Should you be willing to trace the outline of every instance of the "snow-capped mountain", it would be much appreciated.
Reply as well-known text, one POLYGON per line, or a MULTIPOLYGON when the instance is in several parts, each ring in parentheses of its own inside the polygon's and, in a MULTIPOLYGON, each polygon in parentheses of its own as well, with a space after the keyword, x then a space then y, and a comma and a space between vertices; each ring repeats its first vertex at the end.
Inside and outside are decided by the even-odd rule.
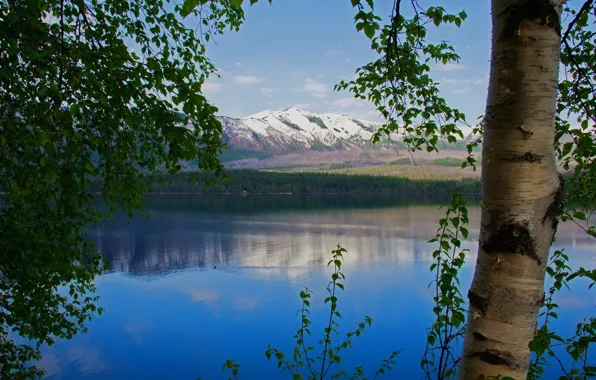
MULTIPOLYGON (((331 151, 336 150, 360 150, 364 148, 394 148, 395 143, 401 140, 402 136, 392 136, 392 140, 373 145, 370 139, 383 123, 369 121, 338 114, 327 113, 323 114, 312 113, 295 107, 291 107, 286 109, 277 111, 265 111, 242 118, 219 117, 224 129, 223 137, 231 150, 240 151, 266 152, 271 155, 276 155, 305 150, 331 151)), ((480 136, 473 136, 472 129, 467 127, 463 129, 466 136, 463 142, 468 142, 480 136)))
POLYGON ((239 119, 227 117, 220 117, 224 130, 224 139, 233 150, 265 151, 275 154, 281 154, 304 149, 328 150, 350 149, 370 145, 370 139, 381 123, 362 120, 339 114, 318 114, 302 110, 295 107, 291 107, 280 111, 265 111, 239 119))

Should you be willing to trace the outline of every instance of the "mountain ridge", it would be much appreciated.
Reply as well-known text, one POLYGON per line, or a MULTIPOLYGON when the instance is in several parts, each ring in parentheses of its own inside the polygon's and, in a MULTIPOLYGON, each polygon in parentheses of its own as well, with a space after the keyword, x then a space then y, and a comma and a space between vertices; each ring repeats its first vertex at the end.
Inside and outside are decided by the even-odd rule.
MULTIPOLYGON (((303 110, 295 106, 291 106, 282 110, 268 110, 240 118, 235 118, 224 116, 217 116, 223 127, 223 139, 233 151, 258 152, 264 152, 273 155, 286 154, 298 151, 315 150, 361 150, 365 148, 371 148, 386 149, 391 148, 395 141, 400 142, 399 135, 391 141, 387 139, 373 146, 371 139, 373 135, 383 123, 370 121, 345 115, 332 113, 316 113, 303 110)), ((469 141, 471 137, 471 129, 461 141, 469 141)))

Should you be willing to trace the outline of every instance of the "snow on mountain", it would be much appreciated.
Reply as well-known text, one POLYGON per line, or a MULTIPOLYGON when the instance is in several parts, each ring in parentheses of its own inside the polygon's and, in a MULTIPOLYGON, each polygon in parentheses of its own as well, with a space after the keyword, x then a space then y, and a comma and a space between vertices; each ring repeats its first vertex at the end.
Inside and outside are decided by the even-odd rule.
POLYGON ((239 119, 220 117, 224 130, 224 138, 228 144, 233 149, 264 150, 279 153, 291 151, 298 149, 334 149, 355 147, 368 144, 373 134, 381 124, 336 114, 317 114, 299 109, 294 106, 280 111, 265 111, 239 119))
MULTIPOLYGON (((344 115, 328 113, 322 114, 313 113, 293 107, 282 110, 267 110, 242 118, 219 117, 224 129, 224 140, 232 150, 265 152, 275 155, 310 149, 315 150, 359 150, 365 147, 372 147, 371 137, 383 123, 362 120, 344 115)), ((473 135, 471 128, 463 127, 464 142, 468 142, 479 137, 473 135)), ((401 136, 392 136, 392 143, 401 140, 401 136)), ((389 140, 385 146, 382 142, 377 147, 389 147, 389 140)))

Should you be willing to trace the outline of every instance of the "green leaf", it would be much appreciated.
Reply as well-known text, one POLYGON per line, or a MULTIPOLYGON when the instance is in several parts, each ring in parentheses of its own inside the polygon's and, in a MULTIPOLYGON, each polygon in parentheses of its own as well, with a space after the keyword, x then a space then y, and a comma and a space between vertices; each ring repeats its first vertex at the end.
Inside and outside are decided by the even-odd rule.
POLYGON ((92 173, 94 171, 95 167, 90 161, 87 161, 85 164, 85 169, 86 167, 87 171, 92 173))
POLYGON ((45 147, 49 141, 48 135, 42 132, 40 135, 39 140, 40 144, 45 147))
POLYGON ((586 220, 586 217, 584 213, 580 211, 576 211, 573 213, 573 217, 580 220, 586 220))
POLYGON ((460 230, 464 239, 467 239, 469 233, 467 229, 463 227, 461 227, 460 230))
POLYGON ((364 27, 364 32, 366 36, 370 39, 371 39, 374 37, 375 33, 375 29, 373 25, 369 24, 365 24, 364 27))
POLYGON ((198 6, 199 2, 199 0, 184 0, 182 8, 180 12, 181 16, 183 17, 187 17, 190 13, 194 11, 194 9, 198 6))

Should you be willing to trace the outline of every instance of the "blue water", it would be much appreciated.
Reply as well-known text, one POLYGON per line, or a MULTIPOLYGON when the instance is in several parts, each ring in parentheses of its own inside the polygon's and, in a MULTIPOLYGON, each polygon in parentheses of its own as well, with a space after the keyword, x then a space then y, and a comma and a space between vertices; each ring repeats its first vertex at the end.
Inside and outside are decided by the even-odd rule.
MULTIPOLYGON (((425 342, 425 330, 432 322, 429 266, 434 245, 426 243, 435 233, 442 210, 419 201, 404 199, 395 200, 251 199, 236 197, 176 198, 162 197, 147 202, 153 218, 137 217, 130 223, 121 216, 90 233, 114 269, 96 280, 105 313, 88 324, 89 332, 45 349, 42 363, 51 379, 227 379, 229 374, 222 372, 222 364, 229 358, 241 364, 239 379, 288 379, 288 373, 280 374, 275 362, 267 362, 264 352, 269 344, 291 354, 292 336, 298 328, 299 291, 306 286, 314 291, 311 318, 314 322, 309 343, 317 348, 328 309, 322 302, 330 272, 325 266, 330 252, 338 243, 348 249, 343 268, 346 275, 345 292, 340 293, 340 336, 367 315, 373 318, 373 325, 354 341, 354 348, 343 352, 344 367, 350 374, 356 365, 362 365, 368 375, 394 350, 404 349, 397 358, 396 370, 385 378, 417 379, 422 377, 419 365, 425 342)), ((582 283, 558 297, 562 310, 556 326, 563 332, 571 332, 577 322, 593 313, 594 297, 582 283)), ((574 265, 594 266, 596 251, 589 237, 570 225, 563 225, 558 234, 555 248, 565 248, 574 265)), ((478 230, 479 208, 472 205, 470 235, 464 246, 472 251, 461 274, 463 293, 467 292, 472 276, 478 230)), ((559 374, 553 366, 547 378, 556 378, 559 374)))

